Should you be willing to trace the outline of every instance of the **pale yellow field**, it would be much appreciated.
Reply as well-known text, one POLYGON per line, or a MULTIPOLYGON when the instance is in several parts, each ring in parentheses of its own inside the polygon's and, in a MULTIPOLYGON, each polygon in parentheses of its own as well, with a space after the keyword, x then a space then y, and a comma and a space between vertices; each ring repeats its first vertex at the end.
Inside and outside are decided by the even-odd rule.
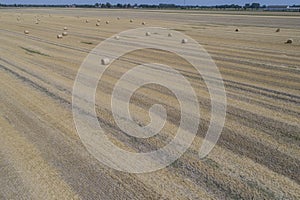
POLYGON ((0 9, 0 185, 0 199, 300 199, 300 19, 299 13, 292 14, 276 13, 271 15, 246 12, 239 13, 231 12, 207 12, 77 9, 0 9), (216 147, 203 161, 198 159, 198 150, 209 125, 210 115, 210 101, 206 86, 201 77, 186 61, 170 53, 147 49, 126 54, 124 58, 114 63, 99 83, 96 96, 99 121, 106 129, 111 140, 122 148, 136 152, 153 150, 163 146, 172 138, 180 119, 179 105, 174 96, 166 89, 156 85, 140 88, 131 99, 131 107, 135 119, 142 124, 149 122, 148 111, 154 103, 163 103, 168 111, 168 122, 159 135, 149 139, 135 139, 120 132, 113 119, 110 108, 110 100, 113 87, 117 80, 137 63, 152 62, 167 64, 180 71, 189 80, 197 94, 201 111, 201 121, 195 141, 186 153, 178 160, 166 168, 155 172, 140 174, 131 174, 114 170, 102 164, 89 154, 77 135, 72 115, 72 89, 77 72, 83 60, 94 47, 107 38, 124 30, 141 27, 144 20, 148 26, 169 28, 187 34, 200 43, 209 53, 217 65, 223 78, 227 95, 227 113, 225 126, 216 147), (67 26, 68 35, 62 39, 55 38, 67 26), (293 38, 293 44, 284 44, 288 38, 293 38), (101 19, 100 26, 95 25, 99 17, 101 19), (40 19, 39 24, 35 24, 36 18, 40 19), (29 34, 25 35, 23 30, 28 30, 29 34), (275 32, 277 28, 281 28, 281 32, 275 32), (128 21, 134 19, 133 24, 128 21))

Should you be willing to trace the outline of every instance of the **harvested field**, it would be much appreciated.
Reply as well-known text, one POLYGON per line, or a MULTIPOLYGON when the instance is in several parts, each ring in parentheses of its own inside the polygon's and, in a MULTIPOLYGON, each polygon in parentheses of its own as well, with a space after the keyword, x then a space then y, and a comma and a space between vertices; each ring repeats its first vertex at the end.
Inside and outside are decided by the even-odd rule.
POLYGON ((197 199, 300 199, 300 18, 300 13, 211 12, 77 9, 30 9, 0 9, 0 199, 197 199), (116 171, 102 164, 87 152, 76 131, 72 114, 72 89, 77 72, 83 60, 96 45, 107 38, 129 28, 148 27, 165 27, 182 32, 196 40, 207 50, 217 65, 224 80, 227 97, 227 111, 226 122, 219 140, 212 152, 203 160, 199 160, 198 151, 208 128, 210 117, 210 101, 206 86, 200 75, 183 59, 173 54, 152 49, 139 50, 127 54, 112 64, 99 83, 96 96, 96 113, 108 136, 116 145, 134 152, 146 152, 160 148, 173 138, 180 119, 180 106, 171 92, 165 88, 155 85, 147 85, 141 88, 132 96, 130 106, 133 117, 139 124, 146 125, 149 121, 148 109, 154 104, 159 103, 164 105, 168 113, 167 122, 161 133, 148 139, 136 139, 121 132, 113 119, 111 111, 111 96, 114 85, 123 74, 139 63, 152 62, 161 63, 171 66, 183 74, 193 87, 198 97, 201 116, 201 121, 196 138, 191 147, 176 162, 165 168, 152 173, 134 174, 116 171), (68 36, 58 40, 56 35, 61 33, 67 25, 68 36), (291 44, 284 44, 290 38, 294 39, 291 44), (94 26, 100 17, 100 27, 94 26), (42 23, 35 24, 36 16, 42 23), (274 32, 279 27, 281 32, 274 32), (29 34, 23 34, 26 29, 29 34))

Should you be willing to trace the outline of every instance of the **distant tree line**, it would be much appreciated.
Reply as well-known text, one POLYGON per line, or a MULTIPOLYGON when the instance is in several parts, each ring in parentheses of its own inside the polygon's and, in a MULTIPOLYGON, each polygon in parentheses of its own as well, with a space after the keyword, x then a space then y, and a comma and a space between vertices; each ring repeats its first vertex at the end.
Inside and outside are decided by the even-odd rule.
MULTIPOLYGON (((226 5, 228 4, 222 5, 208 6, 190 5, 186 5, 164 4, 153 5, 147 4, 121 4, 119 3, 114 5, 108 2, 104 3, 96 3, 93 5, 87 5, 89 4, 84 5, 80 4, 80 5, 75 4, 69 5, 51 5, 45 4, 45 5, 13 4, 8 5, 6 4, 0 4, 0 7, 69 7, 90 8, 121 8, 125 9, 134 8, 138 8, 143 9, 141 8, 150 9, 216 9, 220 10, 224 9, 224 10, 228 9, 241 10, 255 10, 262 9, 266 8, 266 5, 260 5, 260 3, 247 3, 243 6, 234 4, 226 5)), ((294 5, 290 7, 299 7, 296 5, 294 5)))
POLYGON ((186 5, 166 4, 160 4, 156 5, 146 4, 120 4, 120 3, 113 5, 108 2, 106 3, 97 3, 96 2, 95 7, 104 8, 142 8, 161 9, 229 9, 227 8, 236 9, 244 9, 242 8, 249 9, 253 9, 264 8, 267 6, 263 6, 261 7, 259 3, 246 4, 245 6, 235 5, 237 4, 232 4, 228 5, 228 4, 222 5, 208 6, 190 5, 186 5))
POLYGON ((41 4, 0 4, 0 7, 53 7, 57 8, 72 7, 89 8, 95 8, 95 5, 84 4, 76 5, 75 4, 71 5, 66 5, 68 4, 62 5, 61 4, 59 5, 41 4))

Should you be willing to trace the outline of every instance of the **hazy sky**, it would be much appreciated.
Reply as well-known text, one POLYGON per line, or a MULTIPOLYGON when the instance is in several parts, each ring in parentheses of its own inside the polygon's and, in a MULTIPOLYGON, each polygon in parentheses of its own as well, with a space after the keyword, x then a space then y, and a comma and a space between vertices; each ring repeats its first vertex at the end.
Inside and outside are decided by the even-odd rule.
MULTIPOLYGON (((128 3, 135 4, 133 3, 141 4, 145 3, 150 4, 168 3, 179 4, 183 4, 184 0, 143 0, 139 1, 135 0, 0 0, 0 3, 5 4, 12 4, 16 3, 23 4, 74 4, 72 3, 79 4, 93 4, 97 2, 100 3, 104 3, 109 2, 114 4, 119 3, 128 3)), ((271 5, 277 4, 280 5, 287 5, 300 4, 300 0, 185 0, 187 5, 210 5, 231 4, 235 4, 244 5, 245 3, 254 2, 258 2, 262 4, 271 5)))

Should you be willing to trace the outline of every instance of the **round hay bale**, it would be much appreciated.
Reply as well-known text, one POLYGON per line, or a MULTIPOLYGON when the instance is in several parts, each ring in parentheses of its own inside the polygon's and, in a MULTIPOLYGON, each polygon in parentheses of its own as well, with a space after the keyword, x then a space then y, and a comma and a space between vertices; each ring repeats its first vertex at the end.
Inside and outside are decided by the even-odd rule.
POLYGON ((29 34, 29 31, 28 30, 24 30, 24 34, 29 34))
POLYGON ((96 26, 100 26, 100 23, 96 23, 96 26))
POLYGON ((104 65, 108 65, 110 62, 109 58, 104 58, 102 59, 101 60, 101 64, 104 65))
POLYGON ((89 21, 90 20, 86 19, 86 23, 89 23, 89 21))
POLYGON ((147 23, 143 22, 142 21, 142 25, 145 25, 147 23))
POLYGON ((65 30, 62 34, 62 36, 67 36, 68 34, 65 30))
POLYGON ((170 33, 169 32, 168 37, 172 37, 172 33, 170 33))
POLYGON ((102 20, 98 19, 97 18, 97 22, 100 22, 102 20))
POLYGON ((239 32, 239 31, 238 27, 236 30, 235 28, 235 32, 239 32))
POLYGON ((117 17, 117 20, 120 20, 120 17, 117 17))
POLYGON ((109 21, 106 21, 106 24, 109 24, 109 21))
POLYGON ((118 40, 121 38, 117 35, 116 37, 115 35, 115 39, 118 40))
POLYGON ((280 32, 280 28, 278 28, 277 27, 276 32, 280 32))
POLYGON ((150 36, 152 34, 150 32, 146 32, 145 34, 146 36, 150 36))
POLYGON ((188 42, 188 39, 182 39, 182 43, 184 44, 188 42))
POLYGON ((284 43, 288 44, 292 44, 293 43, 293 39, 289 39, 284 43))
POLYGON ((68 28, 66 27, 64 27, 63 30, 68 30, 68 28))
POLYGON ((63 37, 63 35, 59 34, 57 35, 57 39, 62 39, 63 37))
POLYGON ((131 24, 133 21, 133 19, 130 19, 131 24))

